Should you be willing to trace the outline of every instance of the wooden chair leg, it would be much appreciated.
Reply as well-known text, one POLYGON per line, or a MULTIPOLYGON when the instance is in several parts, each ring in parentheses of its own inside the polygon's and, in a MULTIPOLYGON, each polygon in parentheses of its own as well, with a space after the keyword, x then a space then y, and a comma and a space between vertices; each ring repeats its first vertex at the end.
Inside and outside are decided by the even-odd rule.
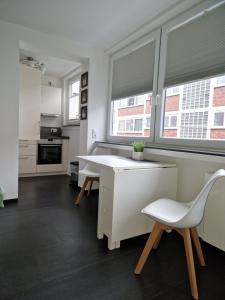
POLYGON ((163 231, 162 229, 158 235, 158 237, 157 237, 153 246, 153 249, 157 249, 161 239, 163 232, 163 231))
POLYGON ((196 279, 195 269, 193 256, 192 245, 191 241, 190 230, 187 228, 183 229, 182 228, 184 242, 186 255, 188 269, 189 275, 190 284, 191 288, 192 295, 194 299, 199 299, 198 296, 198 291, 196 279))
POLYGON ((143 251, 136 266, 134 273, 136 274, 140 274, 149 255, 153 247, 153 246, 161 231, 161 227, 159 223, 156 222, 150 235, 147 241, 143 251))
POLYGON ((88 189, 87 197, 89 197, 92 187, 94 179, 93 181, 93 178, 90 182, 89 191, 88 189))
POLYGON ((193 241, 193 245, 194 243, 195 247, 199 261, 201 266, 206 266, 206 265, 204 257, 202 250, 200 241, 198 235, 197 229, 195 228, 191 228, 190 230, 192 239, 193 241))
POLYGON ((78 205, 79 205, 80 202, 83 196, 85 189, 87 185, 90 180, 89 177, 86 177, 83 185, 78 196, 75 201, 75 204, 78 205))

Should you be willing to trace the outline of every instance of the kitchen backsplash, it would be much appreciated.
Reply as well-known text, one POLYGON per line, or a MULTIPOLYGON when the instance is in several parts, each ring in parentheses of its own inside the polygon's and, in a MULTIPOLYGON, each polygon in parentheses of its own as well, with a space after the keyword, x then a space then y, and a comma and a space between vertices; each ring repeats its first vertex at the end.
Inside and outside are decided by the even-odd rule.
POLYGON ((41 126, 40 129, 40 137, 41 139, 45 139, 51 137, 61 137, 62 135, 62 131, 60 127, 47 127, 41 126))

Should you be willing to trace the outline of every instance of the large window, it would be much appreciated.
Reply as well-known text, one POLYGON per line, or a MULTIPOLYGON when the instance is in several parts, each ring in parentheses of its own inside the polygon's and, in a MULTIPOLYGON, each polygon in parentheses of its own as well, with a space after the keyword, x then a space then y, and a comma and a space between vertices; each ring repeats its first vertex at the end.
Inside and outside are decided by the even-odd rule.
POLYGON ((131 142, 135 138, 141 137, 146 139, 146 142, 153 142, 157 144, 165 144, 199 147, 222 148, 225 144, 225 19, 225 3, 221 1, 210 7, 210 4, 205 2, 164 25, 160 31, 153 33, 153 37, 147 42, 142 39, 132 45, 117 52, 111 58, 112 81, 111 92, 111 100, 110 138, 127 137, 131 142))

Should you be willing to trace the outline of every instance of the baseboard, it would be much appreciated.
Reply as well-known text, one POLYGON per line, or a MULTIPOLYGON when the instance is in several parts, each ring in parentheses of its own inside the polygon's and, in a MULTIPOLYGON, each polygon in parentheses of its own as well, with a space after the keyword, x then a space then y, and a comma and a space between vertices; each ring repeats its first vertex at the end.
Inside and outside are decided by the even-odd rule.
POLYGON ((17 203, 18 202, 18 198, 15 198, 11 199, 5 199, 4 201, 4 205, 8 204, 17 203))

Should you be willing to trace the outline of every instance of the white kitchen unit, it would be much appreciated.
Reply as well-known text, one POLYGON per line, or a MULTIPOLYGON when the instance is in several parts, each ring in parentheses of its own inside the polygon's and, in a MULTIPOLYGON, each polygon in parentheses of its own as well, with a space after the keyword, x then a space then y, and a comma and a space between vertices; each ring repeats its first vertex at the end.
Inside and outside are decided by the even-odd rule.
MULTIPOLYGON (((225 251, 225 195, 225 179, 221 178, 216 182, 209 195, 206 205, 205 209, 204 216, 202 223, 200 235, 205 241, 215 246, 224 251, 225 251)), ((204 176, 207 181, 213 173, 208 173, 204 176)))
POLYGON ((34 140, 20 140, 19 143, 19 175, 23 175, 32 173, 36 173, 36 164, 37 148, 36 141, 34 140))
POLYGON ((61 115, 61 96, 62 92, 61 88, 58 88, 50 86, 41 86, 41 114, 46 115, 61 115))
POLYGON ((19 107, 19 139, 27 140, 31 140, 40 139, 40 114, 41 92, 41 74, 40 70, 35 69, 21 64, 20 67, 20 84, 19 107))
POLYGON ((105 234, 108 238, 108 248, 111 250, 120 247, 120 241, 133 237, 150 232, 152 228, 153 222, 151 219, 141 213, 141 209, 158 198, 165 197, 176 199, 177 183, 177 170, 176 165, 156 162, 139 162, 123 157, 108 155, 100 155, 96 156, 78 156, 79 159, 96 164, 100 170, 99 202, 98 215, 98 221, 97 236, 100 240, 105 234))

